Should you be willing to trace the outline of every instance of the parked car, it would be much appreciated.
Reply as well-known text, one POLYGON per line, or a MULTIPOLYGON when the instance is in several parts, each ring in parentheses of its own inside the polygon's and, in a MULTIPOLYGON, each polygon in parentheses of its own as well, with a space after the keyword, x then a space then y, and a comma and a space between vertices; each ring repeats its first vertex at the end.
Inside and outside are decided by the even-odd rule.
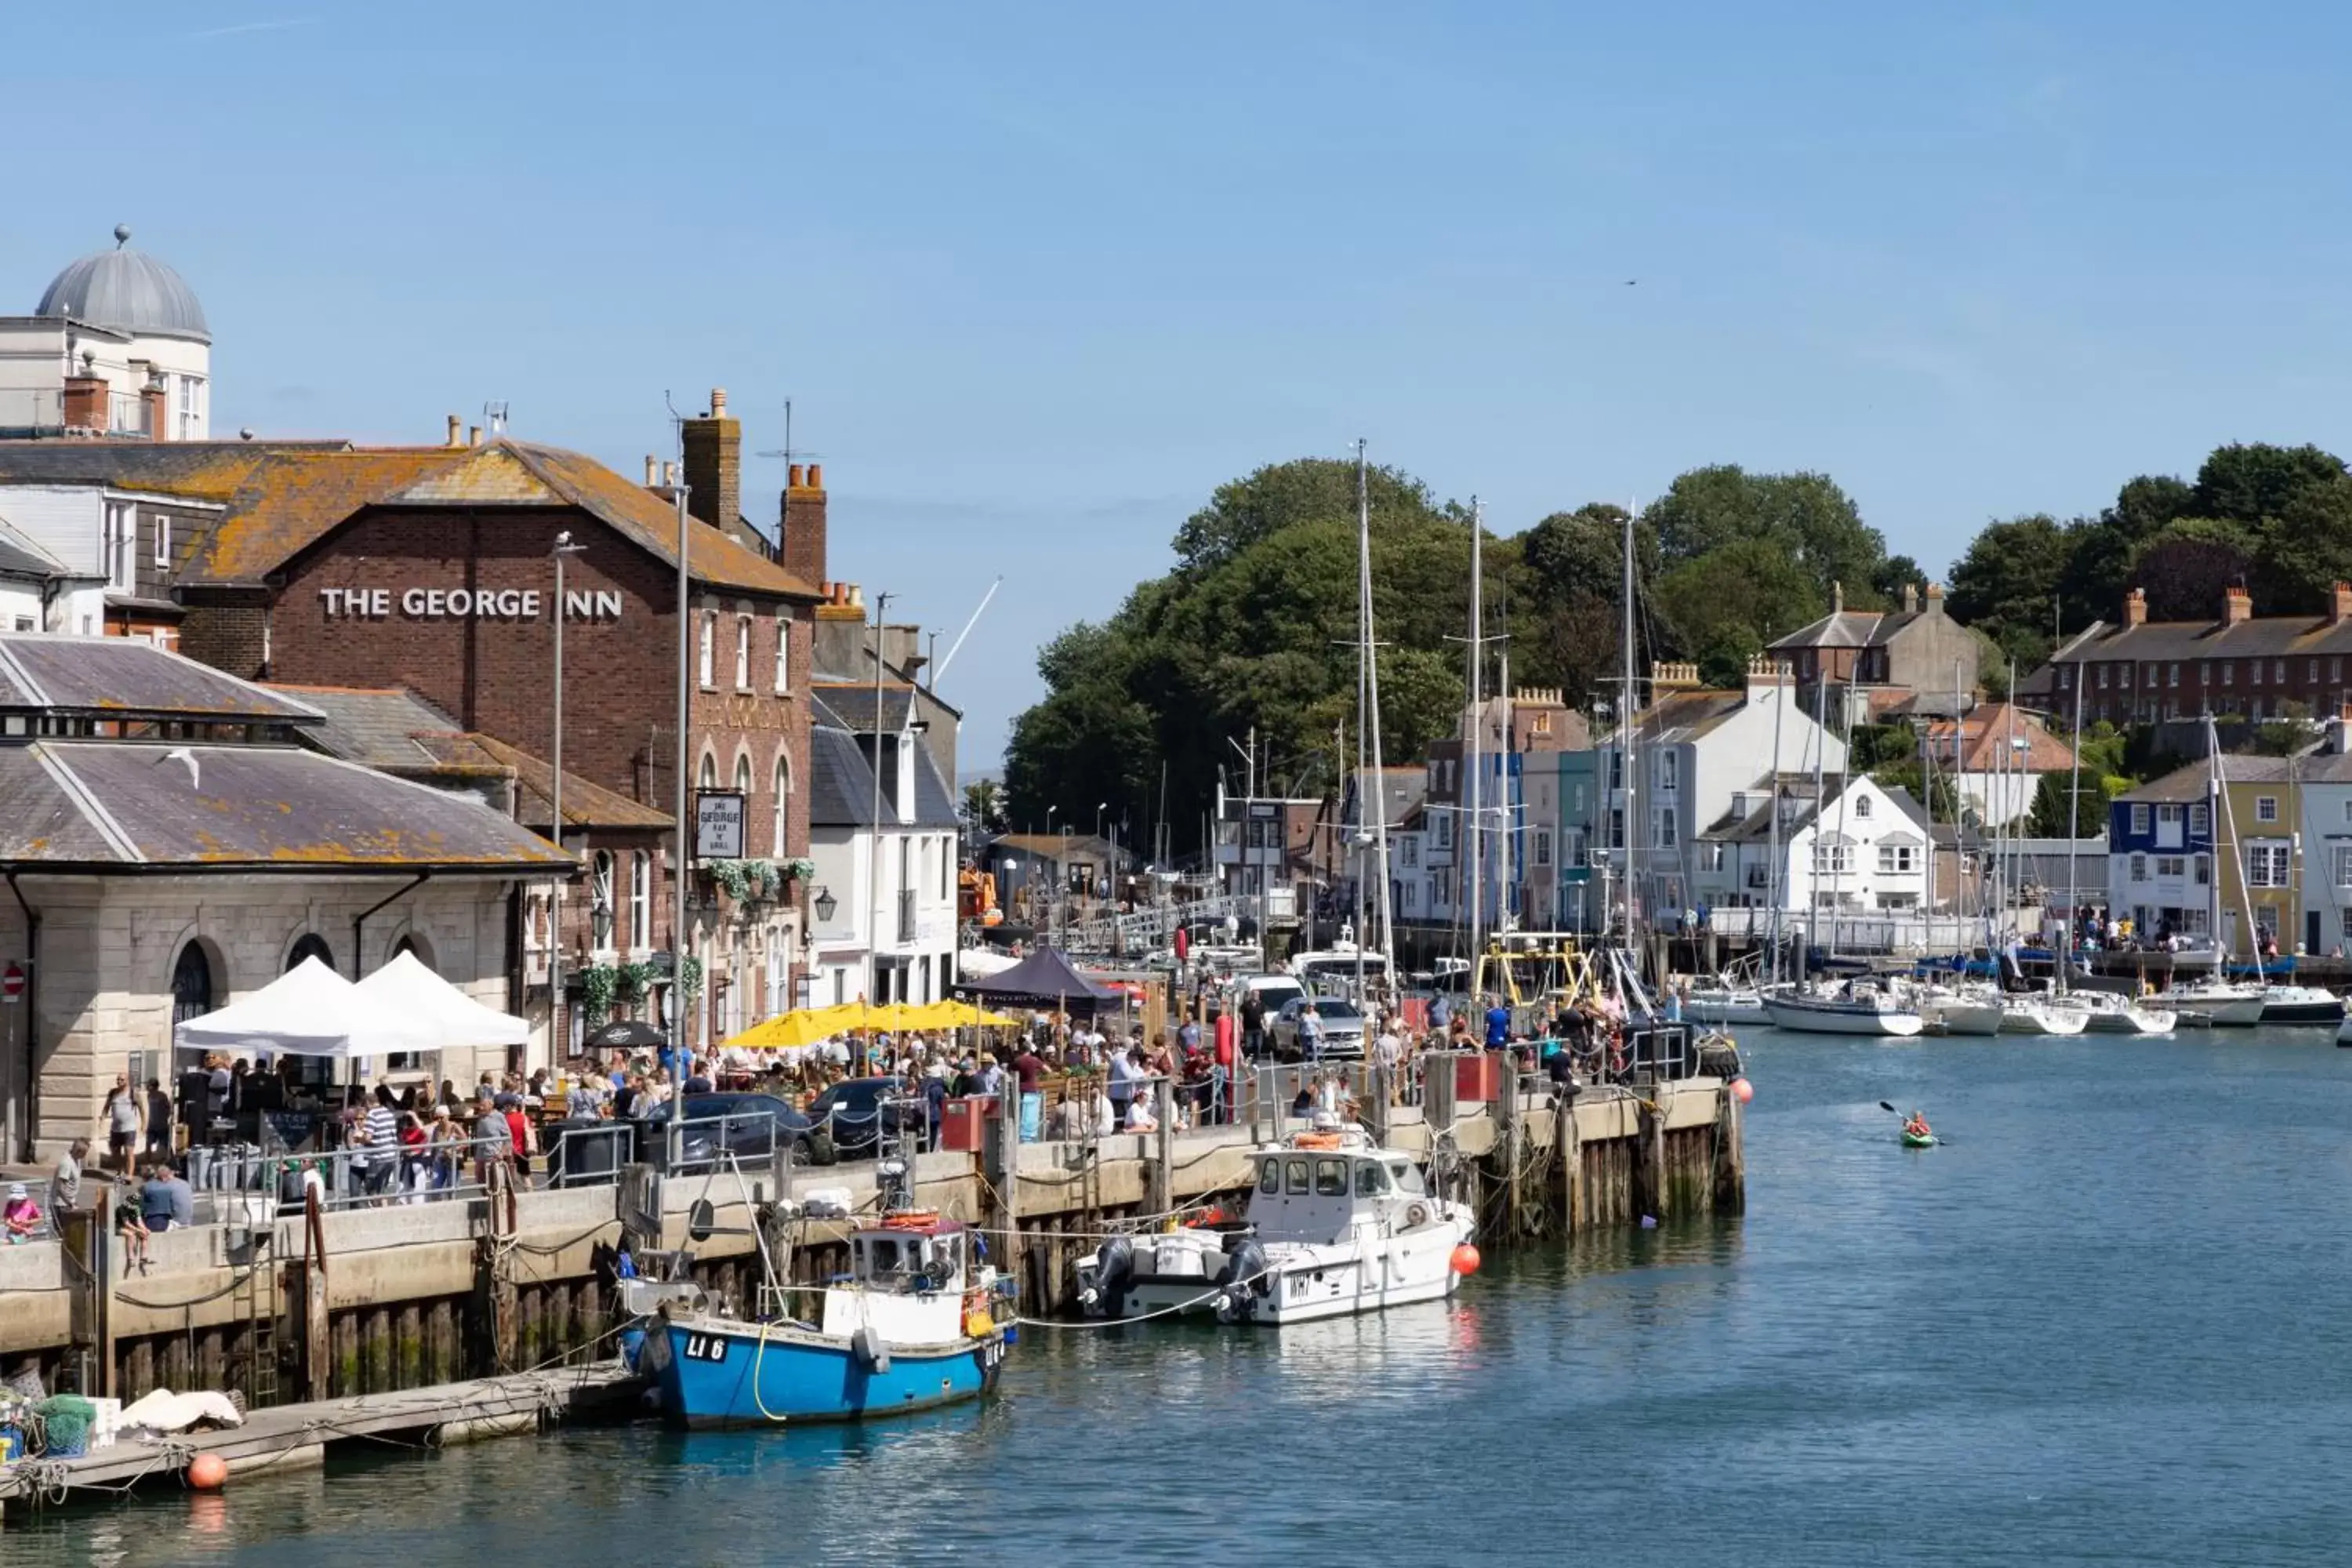
POLYGON ((886 1101, 894 1098, 907 1101, 895 1109, 898 1131, 917 1135, 929 1126, 919 1085, 911 1089, 890 1078, 877 1077, 845 1080, 830 1086, 810 1103, 809 1119, 821 1127, 830 1126, 832 1143, 842 1157, 869 1157, 877 1152, 886 1101))
POLYGON ((1304 1053, 1299 1043, 1300 1019, 1306 1010, 1312 1007, 1320 1022, 1322 1037, 1319 1054, 1322 1059, 1363 1058, 1366 1045, 1366 1018, 1354 1004, 1339 998, 1298 996, 1287 1001, 1268 1023, 1267 1031, 1276 1058, 1286 1061, 1303 1060, 1304 1053))
MULTIPOLYGON (((776 1096, 753 1092, 718 1092, 686 1096, 677 1169, 707 1168, 721 1148, 747 1164, 770 1159, 779 1135, 786 1140, 796 1164, 829 1163, 837 1155, 820 1123, 776 1096)), ((659 1130, 667 1121, 666 1114, 649 1124, 659 1130)))

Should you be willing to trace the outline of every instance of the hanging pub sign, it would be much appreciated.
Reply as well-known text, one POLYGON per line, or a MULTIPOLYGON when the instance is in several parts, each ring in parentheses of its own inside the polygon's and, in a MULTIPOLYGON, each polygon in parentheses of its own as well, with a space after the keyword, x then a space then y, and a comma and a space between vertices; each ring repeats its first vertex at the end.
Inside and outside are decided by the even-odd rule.
POLYGON ((743 793, 732 791, 698 790, 696 795, 695 825, 695 852, 697 859, 740 859, 744 856, 746 797, 743 793))

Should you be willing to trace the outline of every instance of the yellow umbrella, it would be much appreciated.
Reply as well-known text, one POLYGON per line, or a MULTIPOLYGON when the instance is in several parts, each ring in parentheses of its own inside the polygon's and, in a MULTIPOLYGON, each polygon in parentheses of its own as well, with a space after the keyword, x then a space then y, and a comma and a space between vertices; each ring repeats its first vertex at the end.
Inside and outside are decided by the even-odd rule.
POLYGON ((726 1047, 756 1049, 802 1047, 821 1041, 848 1026, 831 1016, 840 1009, 800 1009, 772 1017, 724 1041, 726 1047))

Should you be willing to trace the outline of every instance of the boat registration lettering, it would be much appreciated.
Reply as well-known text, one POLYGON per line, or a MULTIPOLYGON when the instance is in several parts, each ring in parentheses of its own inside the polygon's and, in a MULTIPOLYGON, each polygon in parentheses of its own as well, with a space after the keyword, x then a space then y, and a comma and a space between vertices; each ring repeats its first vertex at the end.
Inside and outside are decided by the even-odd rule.
POLYGON ((992 1370, 1001 1364, 1003 1355, 1003 1341, 991 1337, 982 1347, 982 1360, 983 1368, 992 1370))
POLYGON ((723 1336, 690 1332, 685 1339, 681 1352, 683 1359, 709 1363, 724 1363, 728 1354, 728 1342, 723 1336))

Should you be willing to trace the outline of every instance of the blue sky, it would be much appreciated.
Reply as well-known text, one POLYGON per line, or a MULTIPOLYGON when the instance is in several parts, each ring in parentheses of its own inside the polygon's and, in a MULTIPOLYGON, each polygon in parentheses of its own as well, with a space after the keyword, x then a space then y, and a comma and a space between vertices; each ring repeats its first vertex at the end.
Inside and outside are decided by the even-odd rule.
MULTIPOLYGON (((754 450, 781 447, 783 398, 833 489, 833 567, 952 637, 998 572, 1009 580, 942 687, 968 709, 967 762, 989 758, 1036 687, 1035 645, 1163 567, 1173 529, 1215 484, 1272 459, 1339 451, 1357 435, 1449 497, 1480 493, 1501 532, 1590 499, 1645 497, 1699 463, 1828 470, 1897 548, 1939 568, 1990 516, 2095 509, 2132 473, 2188 470, 2221 439, 2315 440, 2343 451, 2352 361, 2352 207, 2339 99, 2352 14, 2322 5, 385 5, 120 2, 0 10, 0 84, 17 148, 0 218, 0 309, 28 310, 51 272, 125 220, 199 290, 215 331, 215 427, 430 441, 446 413, 508 400, 520 435, 583 448, 630 472, 668 440, 663 390, 690 408, 724 384, 754 450)), ((751 462, 745 510, 768 519, 782 463, 751 462)))

